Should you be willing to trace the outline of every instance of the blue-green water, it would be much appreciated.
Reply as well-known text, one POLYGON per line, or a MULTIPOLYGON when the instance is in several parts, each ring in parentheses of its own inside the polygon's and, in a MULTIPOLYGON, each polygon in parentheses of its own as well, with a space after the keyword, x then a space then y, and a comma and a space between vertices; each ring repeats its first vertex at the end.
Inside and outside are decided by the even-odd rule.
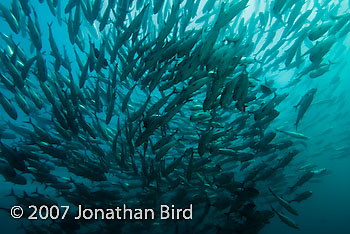
POLYGON ((350 209, 349 135, 349 38, 349 3, 344 1, 290 1, 276 0, 267 4, 258 0, 241 1, 231 9, 235 1, 213 1, 213 6, 204 1, 164 1, 159 11, 155 13, 155 4, 163 1, 116 1, 112 4, 106 27, 101 30, 100 26, 108 1, 102 1, 96 19, 89 20, 87 1, 70 1, 74 6, 66 13, 67 1, 28 1, 32 11, 26 16, 22 1, 2 2, 0 27, 2 35, 0 73, 14 84, 10 89, 2 79, 0 86, 1 95, 7 99, 17 112, 17 119, 12 118, 2 103, 0 109, 1 150, 0 185, 2 233, 55 233, 130 232, 164 233, 348 233, 348 213, 350 209), (44 197, 60 206, 70 204, 72 213, 79 204, 93 208, 109 208, 125 204, 130 207, 158 209, 161 203, 186 208, 193 203, 193 219, 176 222, 171 220, 90 222, 80 220, 58 221, 27 220, 27 214, 21 219, 11 218, 9 209, 16 205, 25 206, 39 197, 44 197), (268 187, 288 201, 303 191, 312 190, 312 196, 304 201, 289 203, 298 213, 298 217, 285 210, 270 193, 268 187), (301 107, 294 108, 311 88, 317 88, 316 94, 296 128, 295 123, 301 107), (317 174, 290 193, 288 187, 294 186, 302 174, 325 168, 327 173, 317 174), (29 34, 29 17, 40 30, 41 49, 36 48, 29 34), (60 67, 55 71, 55 61, 48 26, 52 22, 53 37, 62 58, 60 67), (23 66, 31 58, 35 58, 26 77, 20 77, 24 87, 17 83, 11 66, 22 75, 23 66), (271 211, 271 205, 298 224, 298 230, 288 226, 271 211), (69 28, 74 22, 78 9, 80 16, 77 33, 70 36, 83 42, 81 48, 69 38, 69 28), (5 14, 16 17, 15 2, 20 12, 18 18, 18 34, 9 26, 5 14), (309 34, 323 23, 331 26, 317 40, 311 40, 309 34), (334 39, 331 48, 325 49, 320 62, 310 57, 323 53, 317 45, 334 39), (38 54, 42 56, 47 72, 45 82, 38 72, 38 54), (220 102, 231 82, 237 82, 226 105, 220 102), (165 96, 170 98, 151 115, 147 115, 152 105, 165 96), (228 17, 243 1, 247 4, 226 22, 219 9, 224 9, 228 17), (95 67, 87 70, 87 80, 81 84, 84 67, 90 60, 94 57, 95 67), (279 166, 287 154, 295 149, 299 152, 286 166, 279 166), (264 113, 261 108, 270 103, 285 94, 289 95, 264 113), (302 134, 308 139, 301 139, 281 133, 278 129, 302 134), (19 96, 24 97, 30 112, 26 114, 19 102, 19 96), (53 94, 53 104, 41 85, 46 83, 53 94), (43 105, 40 110, 35 104, 33 94, 37 94, 43 105), (168 137, 168 142, 154 150, 155 143, 168 137), (287 59, 296 43, 297 49, 289 65, 287 59), (260 179, 263 173, 275 167, 271 176, 260 179), (301 7, 294 22, 290 21, 299 3, 301 7), (63 124, 52 108, 56 105, 63 118, 63 124), (36 127, 42 128, 52 139, 44 138, 36 127), (92 134, 82 125, 81 115, 92 130, 92 134), (292 145, 284 149, 277 146, 291 140, 292 145), (48 9, 49 2, 57 5, 54 9, 56 16, 48 9), (22 49, 27 61, 23 61, 16 48, 22 49), (11 37, 16 46, 9 45, 4 35, 11 37), (313 78, 323 68, 328 68, 324 74, 313 78), (272 141, 263 142, 269 134, 273 134, 272 141), (221 182, 221 175, 228 176, 228 182, 221 182), (199 81, 204 83, 197 89, 191 90, 199 81), (34 162, 50 169, 47 173, 34 162), (18 178, 24 178, 26 185, 19 184, 18 178), (67 139, 57 126, 72 138, 67 139), (127 94, 131 89, 130 99, 125 103, 127 94), (259 122, 259 113, 267 123, 259 122), (47 145, 54 153, 43 150, 47 145), (254 204, 253 213, 246 211, 254 204), (105 57, 97 56, 104 49, 105 57), (267 120, 275 113, 279 113, 277 117, 267 120), (29 132, 16 128, 25 126, 29 132), (70 189, 56 188, 64 185, 70 189), (266 211, 265 216, 256 211, 266 211), (311 15, 303 19, 309 10, 311 15), (115 76, 116 84, 111 88, 115 76), (23 162, 25 169, 19 169, 23 162))

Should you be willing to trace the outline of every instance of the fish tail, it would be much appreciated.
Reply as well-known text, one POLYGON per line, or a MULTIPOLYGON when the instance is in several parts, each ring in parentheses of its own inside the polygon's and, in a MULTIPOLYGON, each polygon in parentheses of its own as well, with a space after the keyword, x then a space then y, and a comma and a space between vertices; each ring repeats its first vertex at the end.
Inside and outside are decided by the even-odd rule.
POLYGON ((35 192, 32 192, 32 194, 35 194, 40 195, 38 191, 38 187, 37 186, 35 192))
POLYGON ((268 190, 272 193, 274 192, 272 190, 269 186, 268 190))
POLYGON ((275 212, 277 215, 278 213, 272 205, 270 205, 271 208, 273 212, 275 212))
POLYGON ((227 220, 229 220, 230 214, 230 212, 227 212, 223 214, 227 217, 227 220))
POLYGON ((33 125, 33 123, 31 118, 30 116, 28 121, 24 121, 24 123, 27 123, 33 125))
POLYGON ((11 190, 10 194, 6 195, 6 197, 7 197, 11 196, 16 197, 15 192, 14 194, 14 190, 12 187, 11 190))
POLYGON ((53 23, 53 21, 50 22, 52 23, 47 23, 47 24, 49 28, 50 30, 53 23))

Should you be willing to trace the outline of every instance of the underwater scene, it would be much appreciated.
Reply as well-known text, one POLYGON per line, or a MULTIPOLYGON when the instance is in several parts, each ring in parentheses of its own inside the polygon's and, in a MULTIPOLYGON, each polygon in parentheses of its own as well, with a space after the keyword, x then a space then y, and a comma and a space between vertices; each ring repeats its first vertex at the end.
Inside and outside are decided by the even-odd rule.
POLYGON ((0 1, 0 233, 150 233, 269 234, 350 233, 350 91, 350 1, 325 0, 116 0, 12 0, 0 1))

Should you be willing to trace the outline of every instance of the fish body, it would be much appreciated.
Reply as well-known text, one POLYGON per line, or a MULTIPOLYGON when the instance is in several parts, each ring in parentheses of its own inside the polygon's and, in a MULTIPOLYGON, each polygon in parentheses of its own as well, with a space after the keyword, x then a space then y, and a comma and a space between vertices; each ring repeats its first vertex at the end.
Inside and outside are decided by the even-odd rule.
POLYGON ((291 213, 295 215, 299 215, 298 214, 297 210, 290 205, 290 203, 281 197, 277 195, 273 192, 271 188, 269 188, 269 190, 272 194, 278 201, 283 207, 291 213))
POLYGON ((312 191, 308 190, 309 191, 306 191, 302 193, 298 194, 291 200, 289 201, 292 202, 300 202, 305 200, 312 196, 312 191))
POLYGON ((298 112, 297 119, 295 124, 296 126, 296 131, 299 123, 302 118, 305 114, 312 102, 314 98, 314 96, 317 90, 318 89, 314 88, 310 90, 301 98, 301 99, 299 102, 295 107, 298 108, 298 112))
POLYGON ((304 135, 305 134, 289 131, 285 131, 280 129, 276 129, 276 131, 277 131, 292 137, 294 138, 307 140, 308 139, 310 138, 304 135))
POLYGON ((271 206, 271 208, 278 216, 282 222, 293 228, 298 229, 299 229, 299 227, 296 223, 295 221, 283 214, 277 211, 271 206))

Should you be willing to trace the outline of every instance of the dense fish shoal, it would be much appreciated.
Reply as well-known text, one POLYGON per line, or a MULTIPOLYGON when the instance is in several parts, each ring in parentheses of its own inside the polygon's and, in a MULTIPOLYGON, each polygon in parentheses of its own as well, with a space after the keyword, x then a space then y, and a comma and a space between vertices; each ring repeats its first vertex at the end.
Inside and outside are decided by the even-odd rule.
MULTIPOLYGON (((316 106, 334 107, 333 94, 339 85, 340 78, 329 74, 340 74, 345 66, 350 18, 346 3, 338 4, 333 1, 276 0, 267 3, 257 0, 224 1, 158 0, 149 1, 105 0, 59 0, 35 1, 13 0, 9 3, 0 3, 1 28, 0 37, 0 109, 1 113, 0 132, 0 181, 14 205, 20 205, 24 210, 23 217, 31 217, 32 206, 47 206, 50 217, 39 224, 19 220, 18 224, 25 233, 51 233, 118 232, 158 233, 162 232, 187 233, 258 233, 275 216, 291 228, 301 229, 294 219, 299 213, 294 204, 312 198, 313 192, 306 186, 313 180, 318 180, 328 173, 327 169, 310 163, 304 155, 312 138, 306 133, 309 125, 317 126, 317 121, 312 121, 316 106), (55 209, 60 214, 57 220, 51 211, 55 209), (66 205, 70 207, 61 219, 66 205)), ((9 206, 0 208, 8 212, 9 206)))

